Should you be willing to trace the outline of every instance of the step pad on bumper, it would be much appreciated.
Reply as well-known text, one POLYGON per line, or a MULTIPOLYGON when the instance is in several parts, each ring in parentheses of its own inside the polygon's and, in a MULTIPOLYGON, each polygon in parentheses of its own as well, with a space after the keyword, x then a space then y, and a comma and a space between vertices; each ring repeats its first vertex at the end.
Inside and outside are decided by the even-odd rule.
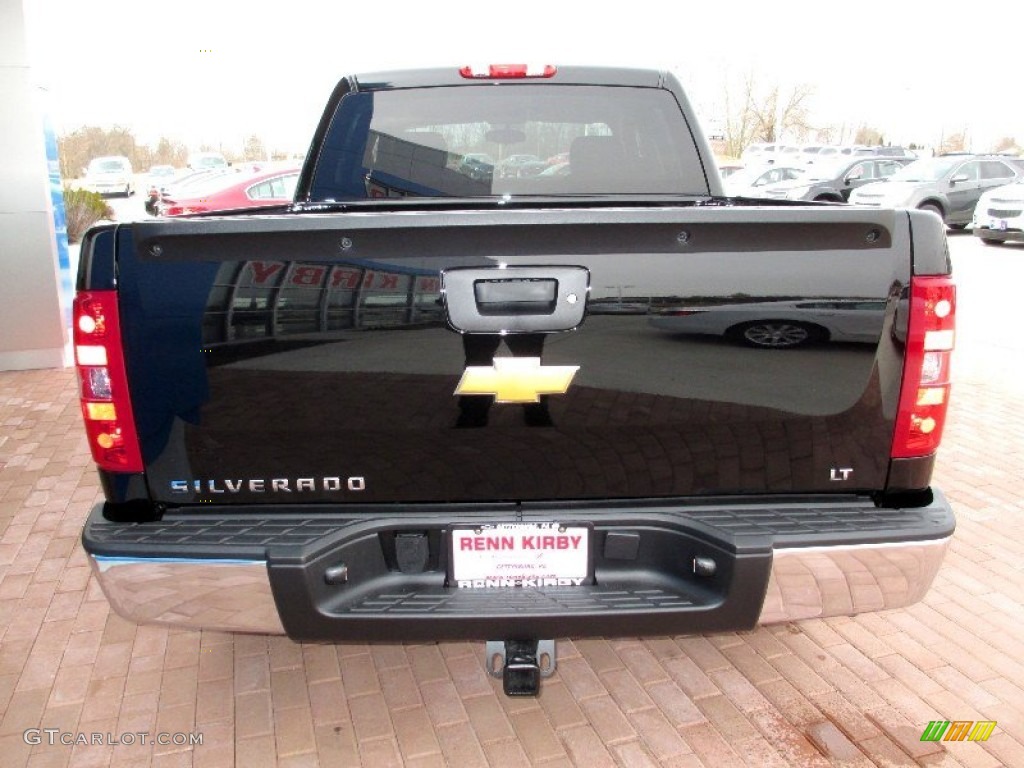
POLYGON ((584 587, 542 587, 523 589, 505 589, 461 590, 438 587, 396 594, 382 593, 366 597, 345 609, 353 613, 392 613, 409 612, 447 614, 472 614, 492 610, 499 604, 502 612, 551 612, 653 610, 668 608, 682 608, 699 604, 698 600, 680 592, 647 588, 625 589, 599 585, 584 587))
POLYGON ((630 507, 545 508, 539 505, 495 509, 379 508, 346 514, 302 508, 235 511, 228 509, 179 510, 153 523, 128 524, 106 521, 99 506, 88 521, 82 540, 105 591, 119 613, 135 620, 189 626, 210 626, 211 611, 204 611, 190 573, 202 570, 202 586, 222 603, 234 589, 254 603, 264 601, 266 610, 247 613, 261 620, 239 625, 219 622, 223 629, 286 633, 298 640, 427 640, 659 634, 748 629, 761 623, 898 607, 918 600, 930 586, 955 525, 949 506, 938 492, 931 506, 917 509, 876 509, 867 499, 797 499, 789 504, 760 505, 739 500, 704 506, 640 503, 630 507), (452 524, 546 521, 591 526, 593 579, 577 587, 456 588, 448 585, 446 532, 452 524), (422 558, 417 572, 406 572, 408 561, 395 558, 395 541, 407 536, 423 536, 422 558), (633 552, 609 542, 635 539, 633 552), (710 560, 716 565, 709 573, 694 564, 710 560), (224 593, 210 587, 223 578, 224 593), (231 581, 231 571, 245 576, 231 581))

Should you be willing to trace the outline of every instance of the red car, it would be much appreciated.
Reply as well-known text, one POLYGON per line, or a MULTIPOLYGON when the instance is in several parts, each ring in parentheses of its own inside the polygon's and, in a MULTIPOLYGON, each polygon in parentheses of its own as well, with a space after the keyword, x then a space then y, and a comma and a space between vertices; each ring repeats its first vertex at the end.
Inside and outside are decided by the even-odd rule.
POLYGON ((165 216, 177 216, 197 213, 273 206, 292 202, 299 171, 297 167, 262 172, 236 180, 229 176, 211 180, 209 185, 188 188, 189 197, 166 198, 159 204, 161 214, 165 216), (225 181, 231 183, 225 187, 225 181))

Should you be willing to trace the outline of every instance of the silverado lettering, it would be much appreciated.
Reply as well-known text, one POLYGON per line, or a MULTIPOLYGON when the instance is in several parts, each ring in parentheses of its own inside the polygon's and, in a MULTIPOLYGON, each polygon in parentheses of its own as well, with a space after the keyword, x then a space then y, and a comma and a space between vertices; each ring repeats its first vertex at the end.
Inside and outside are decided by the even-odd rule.
POLYGON ((234 480, 230 479, 218 480, 213 479, 171 480, 169 485, 172 493, 180 494, 199 493, 239 493, 246 489, 252 492, 314 492, 318 490, 332 492, 344 490, 357 492, 366 490, 365 477, 330 477, 314 478, 310 477, 293 479, 285 478, 234 480))
POLYGON ((82 243, 73 328, 86 433, 106 494, 85 525, 82 544, 114 609, 132 620, 229 631, 283 633, 298 641, 500 640, 527 673, 505 682, 538 680, 529 638, 739 631, 763 624, 898 608, 920 601, 934 580, 956 525, 952 508, 931 480, 948 404, 956 300, 943 222, 927 211, 726 197, 714 158, 680 82, 670 73, 616 68, 500 65, 343 77, 328 101, 290 205, 95 227, 82 243), (358 467, 359 476, 338 475, 337 467, 358 467))

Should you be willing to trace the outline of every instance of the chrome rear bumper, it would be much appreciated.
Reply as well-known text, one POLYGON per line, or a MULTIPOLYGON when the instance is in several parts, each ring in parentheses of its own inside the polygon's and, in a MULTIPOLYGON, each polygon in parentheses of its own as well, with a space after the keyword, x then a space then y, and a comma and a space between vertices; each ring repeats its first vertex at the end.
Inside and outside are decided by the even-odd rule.
POLYGON ((266 562, 237 560, 109 557, 90 555, 90 562, 96 578, 113 609, 122 617, 138 623, 153 623, 198 629, 269 634, 285 634, 271 590, 266 562))
POLYGON ((759 622, 765 624, 900 608, 918 602, 929 589, 940 567, 951 538, 921 542, 775 549, 769 583, 759 622))
MULTIPOLYGON (((265 561, 197 559, 89 556, 95 576, 116 613, 137 623, 154 623, 198 629, 271 634, 286 634, 271 589, 268 567, 265 561)), ((765 624, 900 608, 918 602, 931 587, 952 536, 940 539, 914 542, 774 549, 767 591, 758 623, 765 624)))

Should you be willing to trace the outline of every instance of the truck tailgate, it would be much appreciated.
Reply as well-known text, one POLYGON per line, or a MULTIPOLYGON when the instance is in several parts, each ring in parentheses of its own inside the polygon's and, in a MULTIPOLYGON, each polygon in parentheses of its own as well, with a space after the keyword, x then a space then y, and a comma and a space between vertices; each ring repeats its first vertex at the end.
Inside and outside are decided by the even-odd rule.
MULTIPOLYGON (((619 207, 296 214, 140 223, 118 229, 117 271, 128 375, 151 498, 166 504, 295 504, 456 503, 644 499, 727 494, 865 492, 885 487, 902 367, 900 300, 911 274, 910 220, 906 213, 826 207, 619 207), (543 291, 544 277, 566 267, 585 277, 583 320, 573 330, 543 324, 531 333, 454 332, 441 281, 465 269, 478 284, 504 285, 502 275, 529 275, 517 282, 543 291)), ((545 315, 546 309, 531 310, 515 296, 511 313, 545 315)))

